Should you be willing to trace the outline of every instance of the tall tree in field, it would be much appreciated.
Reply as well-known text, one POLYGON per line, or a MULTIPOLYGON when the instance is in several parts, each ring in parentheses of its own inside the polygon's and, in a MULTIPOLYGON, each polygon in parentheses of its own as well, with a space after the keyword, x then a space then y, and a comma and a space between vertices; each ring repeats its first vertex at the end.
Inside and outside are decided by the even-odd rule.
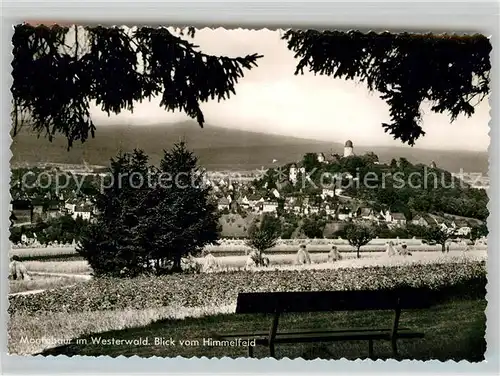
POLYGON ((80 237, 80 245, 76 251, 87 260, 96 276, 108 275, 120 277, 125 270, 124 276, 134 276, 147 271, 149 267, 147 254, 136 231, 141 222, 138 214, 138 210, 149 188, 140 180, 148 175, 148 157, 141 150, 136 150, 132 153, 121 154, 112 160, 109 172, 103 185, 104 189, 95 197, 95 206, 97 210, 96 220, 87 226, 80 237))
POLYGON ((307 172, 313 171, 315 169, 321 167, 321 163, 318 161, 318 157, 316 153, 308 153, 303 156, 302 163, 305 170, 307 172))
POLYGON ((196 157, 181 143, 165 153, 159 169, 149 167, 147 156, 141 151, 123 155, 112 161, 110 172, 111 181, 107 183, 103 192, 96 198, 97 215, 95 221, 84 232, 78 252, 87 259, 96 275, 133 276, 146 272, 159 274, 172 271, 181 271, 181 258, 189 254, 195 255, 207 244, 215 244, 219 236, 218 216, 215 204, 209 198, 209 188, 202 184, 202 175, 198 170, 196 157))
POLYGON ((215 202, 210 197, 210 187, 203 184, 203 175, 197 164, 197 159, 186 147, 185 143, 180 143, 175 145, 171 151, 165 151, 157 177, 156 186, 149 192, 142 205, 140 215, 143 219, 136 229, 138 235, 142 240, 144 247, 149 250, 148 256, 157 263, 160 268, 165 266, 179 272, 181 266, 181 258, 190 254, 195 257, 207 244, 217 244, 220 230, 219 221, 219 216, 215 202))
POLYGON ((262 263, 262 252, 275 246, 281 233, 281 224, 280 219, 269 214, 265 214, 260 222, 261 223, 254 222, 251 226, 248 232, 248 236, 247 245, 257 251, 257 256, 255 260, 257 267, 262 263))
POLYGON ((356 224, 349 224, 344 230, 345 236, 351 246, 355 248, 357 253, 357 258, 360 258, 360 248, 365 245, 369 243, 374 237, 374 231, 369 226, 356 224))

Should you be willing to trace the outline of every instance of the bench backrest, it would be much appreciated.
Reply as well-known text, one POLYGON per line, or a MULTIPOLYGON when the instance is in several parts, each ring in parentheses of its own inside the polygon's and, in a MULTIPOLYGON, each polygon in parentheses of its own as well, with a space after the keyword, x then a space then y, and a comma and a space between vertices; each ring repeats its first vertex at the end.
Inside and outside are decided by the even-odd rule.
POLYGON ((397 290, 371 290, 349 291, 322 291, 300 292, 271 292, 239 293, 237 301, 236 313, 261 313, 294 312, 348 311, 369 310, 412 309, 427 308, 431 306, 429 295, 430 291, 425 289, 406 288, 397 290))

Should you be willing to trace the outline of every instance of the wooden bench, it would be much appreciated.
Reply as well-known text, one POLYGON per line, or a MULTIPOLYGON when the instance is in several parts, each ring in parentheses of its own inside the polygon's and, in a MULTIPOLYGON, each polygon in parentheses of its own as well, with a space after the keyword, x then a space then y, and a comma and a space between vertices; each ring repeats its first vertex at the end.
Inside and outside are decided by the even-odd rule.
MULTIPOLYGON (((223 341, 230 341, 239 338, 248 342, 255 340, 255 345, 269 346, 270 357, 275 357, 275 345, 289 343, 326 342, 352 340, 367 340, 369 357, 373 359, 373 341, 378 340, 391 341, 393 357, 398 358, 397 339, 423 338, 425 333, 414 331, 408 328, 399 328, 399 321, 402 309, 422 309, 431 307, 428 290, 406 288, 397 290, 345 291, 300 292, 242 293, 238 294, 236 314, 272 314, 273 316, 269 331, 261 331, 249 333, 239 333, 213 334, 214 338, 223 341), (373 310, 394 310, 394 319, 392 324, 384 328, 345 328, 341 329, 327 328, 321 328, 287 331, 278 331, 278 325, 280 314, 287 313, 322 312, 349 311, 370 311, 373 310)), ((253 357, 254 348, 249 344, 248 349, 248 356, 253 357)))

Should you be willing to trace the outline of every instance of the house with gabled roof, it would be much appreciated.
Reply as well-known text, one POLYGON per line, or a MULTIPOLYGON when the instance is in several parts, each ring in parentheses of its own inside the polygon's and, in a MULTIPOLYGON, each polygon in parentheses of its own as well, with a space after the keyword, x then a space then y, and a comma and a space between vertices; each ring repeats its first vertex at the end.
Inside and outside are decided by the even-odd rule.
POLYGON ((391 213, 392 219, 392 223, 397 225, 402 226, 406 225, 407 221, 405 216, 403 213, 395 212, 396 213, 391 213))
POLYGON ((428 227, 430 224, 428 220, 423 215, 419 214, 416 214, 410 222, 411 224, 419 226, 428 227))
POLYGON ((246 195, 241 198, 240 199, 238 203, 239 203, 242 208, 248 209, 250 206, 250 202, 246 195))
POLYGON ((225 197, 219 199, 217 205, 219 210, 229 209, 230 201, 225 197))
POLYGON ((93 210, 92 206, 88 204, 84 204, 80 205, 76 205, 75 210, 72 214, 72 216, 75 220, 79 217, 83 219, 84 220, 90 220, 91 214, 93 210))

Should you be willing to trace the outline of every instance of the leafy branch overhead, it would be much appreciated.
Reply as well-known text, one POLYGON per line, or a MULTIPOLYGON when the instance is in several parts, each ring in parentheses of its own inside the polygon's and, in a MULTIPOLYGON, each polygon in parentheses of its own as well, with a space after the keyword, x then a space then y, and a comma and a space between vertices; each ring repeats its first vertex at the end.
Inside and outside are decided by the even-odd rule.
POLYGON ((480 35, 465 36, 428 34, 424 35, 408 34, 374 33, 327 31, 320 32, 312 30, 300 31, 289 30, 283 37, 287 41, 288 47, 299 61, 297 65, 295 74, 303 74, 305 70, 317 74, 364 82, 371 91, 377 90, 390 107, 391 123, 382 124, 385 131, 390 133, 393 137, 411 145, 426 132, 422 131, 420 105, 425 101, 430 101, 433 112, 440 113, 448 112, 453 122, 460 113, 470 116, 474 113, 474 105, 482 100, 490 92, 489 81, 491 44, 488 38, 480 35))
MULTIPOLYGON (((197 46, 173 34, 165 28, 139 28, 132 31, 117 27, 108 28, 102 27, 72 28, 57 26, 32 26, 25 24, 15 27, 13 39, 12 84, 14 129, 14 135, 18 132, 18 128, 26 118, 34 130, 40 133, 45 132, 50 141, 56 133, 65 134, 70 148, 76 139, 84 142, 90 133, 94 138, 95 127, 90 114, 90 105, 94 100, 104 112, 118 114, 125 109, 133 111, 135 102, 161 95, 161 107, 170 111, 179 110, 185 112, 202 126, 205 120, 199 104, 210 99, 225 100, 235 93, 235 86, 246 70, 256 67, 260 56, 256 54, 234 58, 207 55, 197 50, 197 46)), ((189 27, 188 35, 193 36, 193 29, 189 27)))

